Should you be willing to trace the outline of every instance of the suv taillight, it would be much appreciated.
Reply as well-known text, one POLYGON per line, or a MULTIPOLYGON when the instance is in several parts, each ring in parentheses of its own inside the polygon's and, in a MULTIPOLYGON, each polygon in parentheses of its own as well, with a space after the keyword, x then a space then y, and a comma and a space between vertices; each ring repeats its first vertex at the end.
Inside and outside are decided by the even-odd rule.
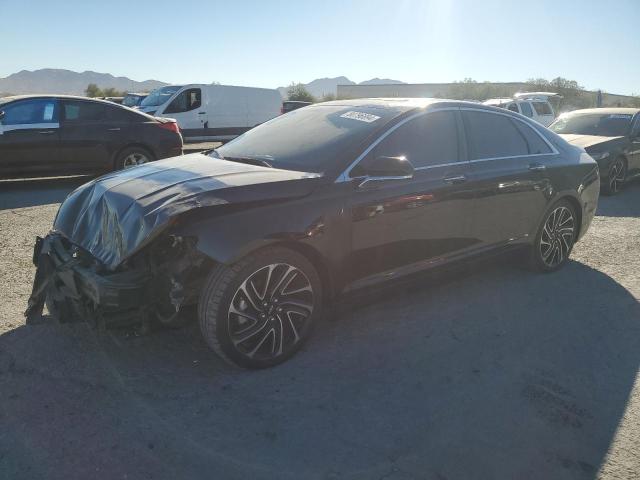
POLYGON ((177 122, 173 121, 171 122, 163 122, 158 124, 159 127, 176 133, 180 133, 180 130, 178 125, 177 122))

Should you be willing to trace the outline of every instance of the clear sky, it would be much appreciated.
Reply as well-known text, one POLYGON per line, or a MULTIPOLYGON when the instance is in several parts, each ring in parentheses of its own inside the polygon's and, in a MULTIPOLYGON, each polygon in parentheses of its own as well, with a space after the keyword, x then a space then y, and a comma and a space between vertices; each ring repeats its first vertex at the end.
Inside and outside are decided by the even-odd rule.
POLYGON ((173 83, 219 83, 253 86, 273 87, 343 75, 357 82, 375 77, 398 79, 409 83, 448 82, 469 77, 479 81, 519 81, 534 77, 553 78, 559 76, 576 80, 587 88, 623 94, 640 93, 640 0, 345 0, 299 1, 87 0, 0 0, 0 78, 23 69, 62 68, 78 71, 91 70, 130 77, 135 80, 156 79, 173 83))

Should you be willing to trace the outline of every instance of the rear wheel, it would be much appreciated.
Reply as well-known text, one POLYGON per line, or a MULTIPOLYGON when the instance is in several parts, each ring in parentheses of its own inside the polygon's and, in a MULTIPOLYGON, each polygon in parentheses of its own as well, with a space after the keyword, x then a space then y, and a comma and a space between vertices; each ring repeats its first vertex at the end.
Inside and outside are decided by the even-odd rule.
POLYGON ((607 181, 604 185, 603 191, 608 195, 614 195, 618 193, 622 187, 625 181, 627 168, 626 167, 626 163, 623 158, 618 158, 613 161, 608 170, 607 181))
POLYGON ((539 228, 531 253, 531 264, 534 269, 543 272, 551 272, 557 270, 566 264, 575 242, 578 225, 576 212, 573 206, 566 200, 561 200, 552 206, 545 216, 539 228))
POLYGON ((115 166, 116 170, 127 169, 146 163, 153 160, 152 155, 147 150, 140 147, 131 147, 125 149, 119 153, 116 159, 115 166))
POLYGON ((250 255, 231 266, 219 265, 213 270, 204 286, 200 299, 198 313, 202 335, 210 347, 224 359, 245 368, 265 368, 281 363, 296 353, 310 335, 313 326, 321 314, 322 300, 322 286, 318 275, 312 264, 300 253, 281 247, 273 247, 250 255))

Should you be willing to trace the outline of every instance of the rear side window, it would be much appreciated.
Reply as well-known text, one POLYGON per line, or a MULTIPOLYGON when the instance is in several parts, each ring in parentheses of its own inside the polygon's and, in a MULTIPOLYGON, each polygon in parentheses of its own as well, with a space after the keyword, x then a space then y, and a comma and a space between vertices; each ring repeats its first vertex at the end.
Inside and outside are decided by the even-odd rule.
POLYGON ((519 113, 518 107, 517 104, 513 103, 512 103, 507 106, 507 108, 508 110, 513 111, 517 113, 519 113))
POLYGON ((553 115, 550 105, 546 102, 532 102, 533 106, 536 111, 537 115, 553 115))
POLYGON ((532 118, 533 116, 533 111, 531 106, 529 102, 524 102, 519 104, 523 115, 528 116, 526 117, 532 118))
POLYGON ((508 116, 491 113, 467 111, 463 113, 470 153, 470 159, 474 160, 479 159, 498 158, 525 155, 529 155, 529 148, 525 138, 515 126, 508 116))
POLYGON ((187 89, 180 93, 176 97, 165 110, 164 113, 179 113, 193 110, 201 106, 201 89, 187 89))
POLYGON ((63 104, 64 120, 73 122, 94 121, 100 121, 105 119, 106 113, 106 107, 104 104, 96 102, 80 101, 65 101, 63 104))
POLYGON ((513 123, 526 140, 528 147, 529 154, 547 154, 552 153, 552 151, 548 144, 544 141, 538 133, 534 131, 532 127, 526 125, 522 122, 516 120, 512 120, 513 123))
POLYGON ((4 116, 0 121, 4 125, 23 125, 49 123, 54 123, 58 122, 57 102, 52 99, 35 99, 33 100, 23 100, 0 108, 4 112, 4 116))
POLYGON ((118 108, 109 107, 107 110, 107 120, 116 122, 127 123, 141 123, 146 122, 147 118, 135 112, 122 108, 118 108))
POLYGON ((405 156, 416 168, 456 162, 459 160, 457 124, 454 112, 448 111, 443 111, 423 115, 399 127, 385 138, 373 151, 373 158, 381 156, 405 156))

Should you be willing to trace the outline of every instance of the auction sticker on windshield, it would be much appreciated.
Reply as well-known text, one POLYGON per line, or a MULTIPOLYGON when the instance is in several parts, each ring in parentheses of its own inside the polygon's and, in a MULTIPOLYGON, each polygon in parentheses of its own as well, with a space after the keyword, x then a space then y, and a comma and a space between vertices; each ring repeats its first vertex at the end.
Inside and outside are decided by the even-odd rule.
POLYGON ((362 112, 353 111, 349 111, 339 116, 342 118, 347 118, 364 122, 371 123, 379 119, 380 117, 375 115, 362 112))

